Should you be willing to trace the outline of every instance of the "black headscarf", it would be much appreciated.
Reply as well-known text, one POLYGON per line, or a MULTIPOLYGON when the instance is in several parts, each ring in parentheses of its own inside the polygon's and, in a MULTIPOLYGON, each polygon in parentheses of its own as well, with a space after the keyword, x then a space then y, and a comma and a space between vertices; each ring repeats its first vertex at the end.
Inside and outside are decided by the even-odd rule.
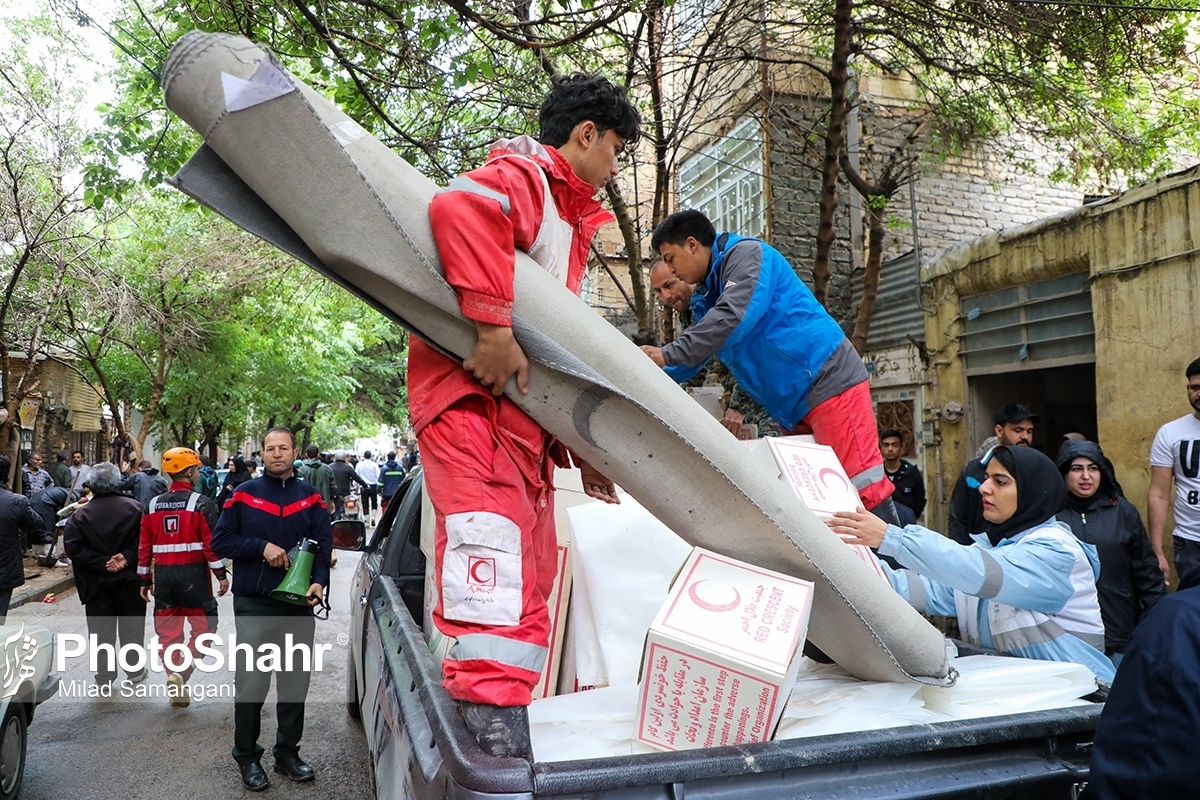
POLYGON ((1074 459, 1081 457, 1087 458, 1100 468, 1101 480, 1096 493, 1087 498, 1081 498, 1068 491, 1065 501, 1064 507, 1083 513, 1090 509, 1097 500, 1115 502, 1117 497, 1123 496, 1123 491, 1116 479, 1113 467, 1097 443, 1085 440, 1072 440, 1063 443, 1056 457, 1056 461, 1059 472, 1065 477, 1074 459))
POLYGON ((1001 465, 1006 459, 1012 463, 1011 472, 1016 483, 1018 502, 1016 510, 1008 520, 1000 523, 989 523, 986 532, 993 546, 998 545, 1002 539, 1033 527, 1050 519, 1062 508, 1067 491, 1065 483, 1054 463, 1042 453, 1029 447, 1000 446, 993 450, 985 465, 999 456, 1001 465))

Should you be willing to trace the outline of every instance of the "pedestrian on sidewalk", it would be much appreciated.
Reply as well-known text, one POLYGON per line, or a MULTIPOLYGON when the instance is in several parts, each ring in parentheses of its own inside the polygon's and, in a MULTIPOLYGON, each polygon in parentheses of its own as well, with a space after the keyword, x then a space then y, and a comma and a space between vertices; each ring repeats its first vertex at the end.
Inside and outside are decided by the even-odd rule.
MULTIPOLYGON (((218 557, 233 559, 234 609, 238 642, 257 650, 270 643, 284 653, 287 646, 302 644, 312 650, 316 628, 312 607, 321 603, 328 586, 332 539, 329 515, 319 491, 295 474, 293 464, 297 454, 292 431, 284 426, 268 430, 263 442, 264 476, 241 484, 225 504, 213 535, 213 549, 218 557), (295 605, 275 599, 270 595, 283 580, 290 565, 288 552, 306 539, 318 543, 307 593, 309 605, 295 605)), ((244 660, 236 660, 234 746, 232 752, 245 787, 253 791, 263 791, 271 784, 260 763, 263 749, 258 743, 261 726, 261 710, 271 685, 271 671, 254 670, 244 660)), ((312 781, 316 773, 299 756, 310 671, 303 669, 276 672, 278 730, 273 751, 275 771, 296 782, 312 781)))
MULTIPOLYGON (((85 609, 89 633, 117 652, 118 633, 121 646, 131 644, 144 646, 146 602, 141 596, 136 568, 142 510, 141 503, 119 491, 122 479, 119 468, 109 461, 93 466, 89 480, 93 495, 92 499, 69 516, 63 534, 64 546, 71 560, 79 598, 85 609)), ((101 687, 110 685, 117 676, 117 661, 100 652, 96 681, 101 687)), ((130 682, 137 683, 146 678, 147 670, 144 666, 135 672, 126 671, 130 682)))
POLYGON ((67 463, 67 455, 65 451, 61 451, 56 454, 55 463, 47 469, 55 486, 70 489, 72 484, 72 477, 71 470, 67 463))
POLYGON ((371 451, 366 451, 363 457, 355 467, 355 471, 367 485, 362 491, 362 499, 364 516, 373 525, 377 516, 379 503, 378 498, 378 485, 380 477, 380 468, 374 459, 371 451))
POLYGON ((22 537, 37 537, 42 528, 42 520, 33 509, 28 498, 21 494, 14 493, 7 488, 7 482, 11 468, 11 462, 7 456, 0 456, 0 625, 4 625, 13 590, 25 583, 22 555, 22 537))
POLYGON ((168 491, 151 499, 141 523, 137 573, 141 581, 141 597, 146 601, 154 597, 154 626, 162 648, 171 705, 186 708, 191 699, 184 685, 193 673, 193 664, 182 665, 182 658, 167 652, 173 646, 184 646, 184 623, 190 627, 190 637, 186 645, 194 661, 202 658, 195 641, 203 633, 215 633, 218 621, 217 604, 213 596, 209 570, 219 583, 218 596, 223 596, 230 588, 224 562, 215 555, 212 546, 212 532, 219 516, 219 510, 211 499, 195 490, 202 462, 191 448, 177 447, 164 452, 161 471, 172 480, 168 491))

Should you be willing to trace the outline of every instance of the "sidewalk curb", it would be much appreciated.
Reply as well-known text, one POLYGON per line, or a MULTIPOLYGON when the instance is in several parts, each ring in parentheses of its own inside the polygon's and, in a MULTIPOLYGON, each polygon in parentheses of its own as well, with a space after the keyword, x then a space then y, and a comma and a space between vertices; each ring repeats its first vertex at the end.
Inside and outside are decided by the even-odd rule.
POLYGON ((73 572, 68 569, 66 573, 52 583, 33 586, 27 584, 15 589, 9 604, 10 610, 28 603, 40 602, 49 594, 60 595, 74 587, 75 583, 73 572))

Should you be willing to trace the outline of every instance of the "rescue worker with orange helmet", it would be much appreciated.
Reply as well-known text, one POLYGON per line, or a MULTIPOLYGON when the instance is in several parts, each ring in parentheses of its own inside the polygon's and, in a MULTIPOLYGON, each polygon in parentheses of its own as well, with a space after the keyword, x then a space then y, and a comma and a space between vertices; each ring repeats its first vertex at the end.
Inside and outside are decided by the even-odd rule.
POLYGON ((212 533, 220 513, 214 501, 194 489, 202 462, 194 449, 177 446, 164 452, 161 470, 172 480, 168 491, 152 498, 142 519, 137 572, 142 581, 141 595, 147 602, 152 594, 155 602, 154 623, 163 654, 171 705, 185 708, 191 700, 184 686, 194 668, 179 655, 166 652, 173 645, 184 645, 184 621, 190 626, 190 638, 186 645, 194 661, 200 657, 195 642, 201 634, 215 632, 217 627, 217 605, 213 595, 209 570, 219 581, 219 596, 228 592, 229 584, 224 563, 212 550, 212 533))

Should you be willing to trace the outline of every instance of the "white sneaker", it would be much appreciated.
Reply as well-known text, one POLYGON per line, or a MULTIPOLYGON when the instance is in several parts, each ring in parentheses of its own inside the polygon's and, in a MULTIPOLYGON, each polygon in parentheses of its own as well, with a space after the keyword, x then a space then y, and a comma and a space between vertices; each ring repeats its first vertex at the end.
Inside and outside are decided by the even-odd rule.
POLYGON ((178 673, 171 673, 167 679, 168 687, 175 687, 174 693, 169 691, 171 705, 175 707, 184 708, 188 707, 190 703, 190 694, 184 684, 184 680, 182 675, 178 673))

